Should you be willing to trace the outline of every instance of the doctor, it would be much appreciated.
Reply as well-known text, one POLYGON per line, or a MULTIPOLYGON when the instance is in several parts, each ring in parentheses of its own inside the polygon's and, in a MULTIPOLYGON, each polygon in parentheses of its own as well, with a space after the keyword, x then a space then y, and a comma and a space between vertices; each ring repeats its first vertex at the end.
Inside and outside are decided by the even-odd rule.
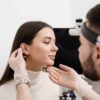
MULTIPOLYGON (((96 81, 100 80, 100 4, 97 4, 97 5, 90 9, 87 14, 86 18, 87 18, 86 22, 82 25, 80 37, 80 42, 81 44, 79 48, 79 58, 83 69, 83 73, 89 78, 96 81)), ((83 100, 100 100, 100 95, 93 91, 92 87, 86 82, 82 79, 80 77, 74 70, 66 66, 62 65, 59 66, 64 70, 62 70, 55 68, 48 68, 48 71, 50 75, 50 79, 54 82, 58 84, 63 86, 68 87, 74 90, 81 96, 83 100)))

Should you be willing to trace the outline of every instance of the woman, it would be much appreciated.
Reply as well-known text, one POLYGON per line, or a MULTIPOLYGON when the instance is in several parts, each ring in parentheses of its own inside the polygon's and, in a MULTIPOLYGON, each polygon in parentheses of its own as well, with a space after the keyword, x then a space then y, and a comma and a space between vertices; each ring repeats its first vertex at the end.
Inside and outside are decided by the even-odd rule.
MULTIPOLYGON (((35 22, 31 21, 33 22, 27 22, 22 25, 18 30, 15 37, 12 48, 11 53, 16 50, 16 49, 21 48, 23 53, 23 56, 25 60, 26 67, 30 81, 30 87, 32 98, 32 100, 40 100, 38 99, 45 100, 58 100, 59 98, 59 89, 58 85, 55 84, 49 79, 48 74, 47 72, 43 72, 42 69, 53 65, 54 63, 55 56, 58 49, 55 44, 56 39, 55 38, 53 30, 51 26, 43 22, 33 21, 35 22)), ((0 100, 8 100, 9 97, 9 100, 15 100, 16 96, 14 83, 13 76, 14 72, 7 64, 7 67, 4 74, 1 79, 0 84, 1 85, 0 88, 1 92, 0 93, 0 100), (6 97, 5 95, 6 93, 6 97)), ((19 79, 16 83, 16 85, 23 83, 28 84, 29 79, 21 79, 19 82, 19 79)), ((17 80, 19 74, 16 75, 18 76, 14 76, 15 79, 17 80)), ((19 72, 18 70, 17 72, 19 72)))

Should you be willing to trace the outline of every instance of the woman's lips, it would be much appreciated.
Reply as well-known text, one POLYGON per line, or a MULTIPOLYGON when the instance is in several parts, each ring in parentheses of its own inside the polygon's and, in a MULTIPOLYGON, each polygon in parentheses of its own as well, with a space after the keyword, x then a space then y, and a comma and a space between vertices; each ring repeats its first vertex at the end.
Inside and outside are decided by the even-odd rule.
POLYGON ((49 55, 50 59, 54 60, 55 59, 55 55, 49 55))

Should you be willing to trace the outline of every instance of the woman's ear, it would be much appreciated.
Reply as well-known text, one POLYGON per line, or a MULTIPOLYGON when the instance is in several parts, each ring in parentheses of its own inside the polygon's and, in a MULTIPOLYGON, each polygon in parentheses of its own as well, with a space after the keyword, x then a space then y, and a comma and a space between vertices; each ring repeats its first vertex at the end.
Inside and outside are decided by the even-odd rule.
POLYGON ((28 45, 24 43, 21 43, 20 47, 22 50, 23 54, 27 56, 28 55, 29 55, 28 45))

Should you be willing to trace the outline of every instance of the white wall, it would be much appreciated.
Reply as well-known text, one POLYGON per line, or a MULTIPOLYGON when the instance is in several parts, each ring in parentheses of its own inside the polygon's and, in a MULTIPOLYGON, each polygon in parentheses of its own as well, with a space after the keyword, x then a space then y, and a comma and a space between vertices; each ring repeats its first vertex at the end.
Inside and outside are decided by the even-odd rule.
POLYGON ((85 16, 88 10, 94 6, 99 3, 100 5, 100 0, 70 0, 71 6, 71 14, 70 18, 71 16, 70 25, 71 26, 75 25, 75 19, 78 18, 82 18, 85 22, 85 16))
POLYGON ((39 20, 44 21, 48 23, 54 27, 68 27, 69 24, 70 26, 70 0, 0 0, 0 68, 1 68, 0 70, 5 68, 7 61, 8 58, 10 53, 12 42, 15 34, 18 28, 23 22, 31 20, 39 20))

